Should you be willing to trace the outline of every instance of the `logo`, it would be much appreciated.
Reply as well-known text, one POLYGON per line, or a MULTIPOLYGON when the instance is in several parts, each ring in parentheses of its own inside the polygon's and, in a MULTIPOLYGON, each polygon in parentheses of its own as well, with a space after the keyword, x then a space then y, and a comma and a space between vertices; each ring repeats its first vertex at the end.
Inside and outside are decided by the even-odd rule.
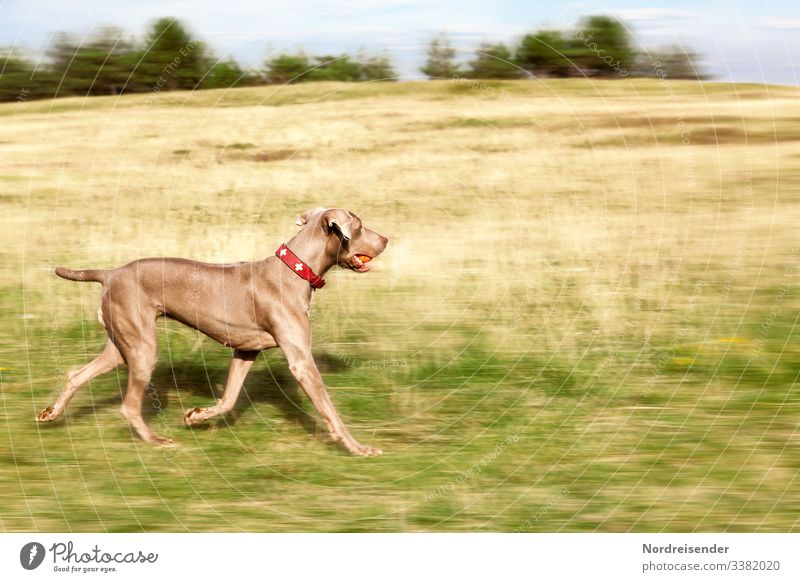
POLYGON ((43 545, 37 542, 30 542, 23 546, 20 552, 20 562, 23 568, 27 570, 33 570, 40 566, 45 557, 45 549, 43 545))

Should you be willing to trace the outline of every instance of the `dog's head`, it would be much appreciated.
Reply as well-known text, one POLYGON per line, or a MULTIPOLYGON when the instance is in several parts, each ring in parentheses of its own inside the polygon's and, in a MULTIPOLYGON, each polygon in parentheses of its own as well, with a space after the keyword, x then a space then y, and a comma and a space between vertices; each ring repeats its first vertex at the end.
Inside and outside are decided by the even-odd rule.
POLYGON ((307 211, 298 216, 296 224, 303 228, 309 228, 320 229, 328 241, 326 248, 335 256, 338 265, 362 273, 369 270, 368 262, 383 252, 389 242, 387 238, 365 227, 359 217, 344 209, 315 208, 307 211))

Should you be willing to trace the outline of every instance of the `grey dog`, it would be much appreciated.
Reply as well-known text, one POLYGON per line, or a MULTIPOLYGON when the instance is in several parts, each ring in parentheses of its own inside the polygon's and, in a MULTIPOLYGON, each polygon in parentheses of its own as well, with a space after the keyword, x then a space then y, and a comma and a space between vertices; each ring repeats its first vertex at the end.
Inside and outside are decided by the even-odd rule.
POLYGON ((343 209, 316 208, 303 213, 296 221, 301 230, 273 256, 260 261, 229 264, 211 264, 173 258, 151 258, 138 260, 112 270, 71 270, 58 267, 55 273, 68 280, 101 282, 103 287, 99 317, 108 332, 108 341, 102 353, 89 364, 68 374, 66 386, 54 405, 42 410, 36 418, 41 422, 53 421, 61 415, 79 387, 98 375, 108 372, 125 363, 128 368, 128 384, 121 408, 122 415, 144 441, 164 445, 172 445, 172 440, 157 436, 142 418, 142 399, 157 362, 156 318, 165 316, 181 322, 234 349, 233 356, 223 396, 213 407, 188 409, 183 422, 190 427, 233 409, 247 374, 260 351, 279 346, 286 357, 291 373, 313 403, 327 427, 333 440, 355 455, 368 456, 382 454, 379 449, 360 444, 350 435, 329 397, 312 356, 310 306, 313 290, 325 283, 320 277, 335 264, 361 273, 369 270, 368 261, 382 253, 388 242, 387 238, 365 227, 357 216, 343 209))

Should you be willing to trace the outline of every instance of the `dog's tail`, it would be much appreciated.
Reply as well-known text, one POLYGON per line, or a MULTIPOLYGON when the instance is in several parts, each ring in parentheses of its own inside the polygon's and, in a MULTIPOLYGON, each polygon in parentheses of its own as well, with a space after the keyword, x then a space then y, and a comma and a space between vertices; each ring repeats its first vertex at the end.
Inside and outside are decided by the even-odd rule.
POLYGON ((82 270, 72 270, 61 267, 56 267, 55 272, 59 277, 69 280, 83 282, 87 281, 98 282, 104 284, 106 281, 109 271, 107 270, 96 269, 82 270))

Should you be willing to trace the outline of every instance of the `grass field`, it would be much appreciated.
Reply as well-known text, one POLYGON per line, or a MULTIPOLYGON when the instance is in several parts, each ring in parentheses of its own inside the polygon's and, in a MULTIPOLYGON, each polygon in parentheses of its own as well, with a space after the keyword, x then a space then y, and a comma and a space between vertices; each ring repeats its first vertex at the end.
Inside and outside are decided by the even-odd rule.
POLYGON ((482 83, 322 84, 5 104, 0 107, 0 310, 0 531, 800 531, 800 331, 797 326, 800 301, 800 122, 797 89, 652 80, 482 83), (117 411, 126 377, 124 368, 93 381, 73 401, 63 421, 40 427, 34 414, 55 400, 63 373, 90 360, 102 348, 105 336, 95 317, 101 286, 60 281, 52 268, 112 267, 142 256, 166 255, 221 262, 263 258, 292 235, 296 213, 317 205, 349 207, 393 242, 368 275, 334 271, 313 305, 316 355, 333 399, 358 440, 385 449, 382 458, 352 458, 330 445, 277 351, 259 358, 235 413, 205 429, 188 430, 180 423, 185 410, 219 398, 231 351, 175 323, 163 321, 148 422, 180 446, 162 450, 136 441, 117 411))

